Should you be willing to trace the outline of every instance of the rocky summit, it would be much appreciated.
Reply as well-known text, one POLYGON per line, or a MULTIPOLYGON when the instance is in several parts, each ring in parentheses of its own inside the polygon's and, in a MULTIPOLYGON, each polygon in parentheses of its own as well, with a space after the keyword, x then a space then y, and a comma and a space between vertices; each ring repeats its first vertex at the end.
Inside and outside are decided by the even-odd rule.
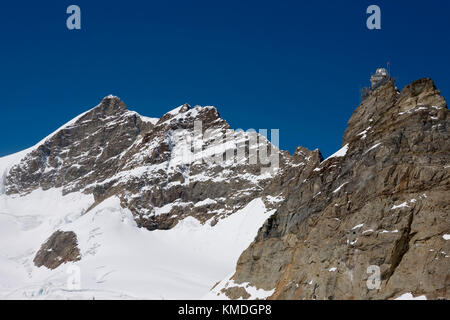
MULTIPOLYGON (((0 260, 24 271, 10 276, 11 283, 0 287, 0 295, 13 296, 18 292, 27 297, 44 295, 60 297, 69 293, 46 281, 66 264, 78 263, 85 269, 93 291, 85 290, 83 294, 100 294, 104 297, 152 298, 297 299, 394 299, 406 294, 434 299, 450 299, 450 148, 448 107, 431 79, 419 79, 399 91, 392 79, 388 78, 365 93, 364 98, 349 120, 340 150, 325 160, 318 149, 313 151, 299 146, 293 155, 281 150, 261 133, 233 130, 214 107, 181 105, 159 118, 148 118, 129 110, 120 98, 108 95, 95 107, 79 116, 33 147, 21 153, 0 159, 0 218, 5 228, 4 237, 14 236, 26 239, 6 250, 8 254, 0 260), (160 291, 142 293, 142 287, 160 291), (41 281, 42 285, 36 288, 29 284, 41 281), (121 287, 130 282, 130 288, 121 287)), ((66 282, 60 272, 61 286, 66 282)))
POLYGON ((213 289, 213 294, 234 299, 248 297, 247 287, 256 287, 271 292, 269 299, 392 299, 406 293, 431 299, 450 299, 450 192, 450 163, 449 115, 446 103, 431 79, 420 79, 412 83, 399 92, 391 80, 373 91, 353 113, 343 139, 342 149, 313 168, 294 174, 284 192, 285 198, 276 212, 264 224, 253 243, 240 256, 235 273, 213 289), (371 276, 379 271, 379 283, 373 282, 371 276))
POLYGON ((128 111, 125 105, 118 97, 108 96, 97 106, 74 120, 39 145, 10 170, 6 177, 5 190, 8 195, 23 195, 38 189, 62 188, 64 194, 79 192, 94 195, 95 203, 91 209, 109 197, 116 196, 120 198, 122 206, 131 209, 138 224, 150 230, 173 228, 180 219, 192 216, 203 222, 212 218, 211 223, 242 208, 252 200, 262 195, 269 195, 264 189, 275 176, 279 176, 283 170, 302 160, 303 167, 310 152, 306 150, 292 158, 289 153, 280 151, 262 136, 255 133, 256 144, 251 143, 252 133, 231 130, 227 122, 221 118, 216 108, 197 106, 193 108, 185 104, 156 119, 142 117, 135 112, 128 111), (250 149, 267 144, 269 157, 276 158, 278 167, 272 172, 260 161, 250 162, 250 149), (243 156, 238 159, 234 156, 239 144, 243 144, 243 156), (196 153, 191 152, 191 147, 200 144, 200 150, 196 153), (231 151, 232 156, 227 161, 225 155, 231 151), (199 128, 194 127, 199 122, 199 128))

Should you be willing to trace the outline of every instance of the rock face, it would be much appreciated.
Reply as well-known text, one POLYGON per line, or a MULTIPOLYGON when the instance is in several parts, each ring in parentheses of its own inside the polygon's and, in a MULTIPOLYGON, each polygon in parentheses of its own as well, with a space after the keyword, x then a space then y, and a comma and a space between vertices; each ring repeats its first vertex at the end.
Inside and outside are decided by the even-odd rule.
POLYGON ((21 195, 39 189, 62 188, 63 193, 80 192, 94 195, 97 204, 112 196, 120 197, 122 206, 132 211, 139 226, 152 230, 159 229, 169 229, 175 226, 179 220, 192 216, 203 222, 208 221, 212 224, 242 208, 254 199, 264 195, 267 205, 273 207, 280 201, 278 188, 271 188, 269 193, 265 188, 276 177, 293 166, 300 170, 307 165, 310 151, 304 149, 293 157, 286 152, 280 151, 260 134, 231 130, 227 122, 221 118, 216 108, 183 105, 165 114, 159 119, 148 119, 128 110, 118 97, 108 96, 96 107, 77 118, 48 138, 11 169, 6 178, 6 193, 21 195), (267 161, 261 161, 263 152, 267 161))
POLYGON ((63 188, 63 194, 81 190, 94 183, 112 176, 119 170, 122 164, 122 152, 130 147, 139 135, 154 126, 150 123, 145 123, 138 114, 127 110, 125 105, 118 97, 108 96, 96 107, 80 116, 47 139, 23 159, 21 163, 13 167, 7 176, 6 189, 7 194, 21 194, 33 191, 38 188, 45 190, 52 188, 63 188))
MULTIPOLYGON (((98 184, 93 191, 96 198, 100 201, 114 194, 119 194, 123 205, 134 211, 137 224, 150 230, 159 229, 169 229, 175 226, 179 220, 192 216, 203 222, 212 219, 210 223, 214 224, 217 220, 233 213, 242 208, 252 200, 260 196, 272 177, 282 172, 264 173, 264 165, 259 162, 253 164, 249 160, 249 147, 244 147, 245 154, 240 160, 232 156, 230 160, 224 160, 227 152, 234 155, 239 143, 248 144, 251 138, 248 133, 233 131, 214 107, 192 107, 184 105, 163 116, 155 125, 153 129, 136 142, 124 156, 124 164, 119 174, 105 182, 98 184), (192 149, 195 145, 201 145, 199 152, 195 153, 192 149), (213 154, 221 158, 214 162, 213 154), (195 123, 201 123, 201 127, 196 127, 195 123), (226 136, 231 136, 231 140, 227 141, 226 136), (126 179, 121 178, 126 175, 126 179)), ((281 166, 285 167, 290 160, 286 154, 274 149, 272 154, 282 161, 281 166)), ((258 135, 259 143, 263 143, 262 137, 258 135)))
POLYGON ((75 233, 70 231, 68 232, 59 231, 59 230, 54 233, 51 236, 41 247, 37 253, 33 261, 36 266, 39 267, 44 266, 50 269, 54 269, 58 267, 62 264, 68 262, 72 262, 80 260, 80 252, 77 246, 77 238, 75 233))
MULTIPOLYGON (((60 188, 64 194, 76 192, 94 195, 96 206, 109 197, 118 197, 123 207, 131 210, 138 225, 149 230, 173 228, 181 219, 191 216, 214 227, 218 220, 229 216, 256 198, 262 198, 267 208, 277 210, 266 222, 249 248, 242 253, 233 276, 220 282, 211 292, 215 295, 232 298, 252 298, 252 292, 258 292, 258 297, 274 299, 389 299, 411 291, 413 295, 426 295, 428 299, 450 298, 450 241, 450 160, 449 117, 446 103, 431 79, 421 79, 412 83, 399 92, 391 79, 371 91, 352 115, 343 139, 342 149, 324 160, 319 150, 310 151, 299 146, 293 155, 278 149, 260 134, 232 130, 214 107, 191 107, 185 104, 156 119, 145 118, 129 110, 118 97, 108 96, 96 107, 77 118, 38 145, 6 174, 5 192, 10 195, 22 195, 38 189, 60 188)), ((79 259, 75 233, 57 231, 52 235, 36 255, 35 265, 55 268, 64 262, 79 259)))
POLYGON ((260 230, 254 242, 240 257, 235 274, 221 286, 214 288, 212 293, 232 298, 247 297, 242 291, 242 284, 274 292, 269 299, 391 299, 409 291, 415 296, 424 294, 429 299, 450 298, 450 242, 447 237, 450 232, 450 159, 449 119, 446 103, 431 79, 422 79, 412 83, 399 92, 391 81, 374 90, 355 111, 350 120, 343 141, 343 148, 333 156, 317 164, 316 168, 308 168, 293 175, 285 191, 285 199, 275 213, 260 230), (376 287, 376 270, 380 271, 380 286, 376 287))

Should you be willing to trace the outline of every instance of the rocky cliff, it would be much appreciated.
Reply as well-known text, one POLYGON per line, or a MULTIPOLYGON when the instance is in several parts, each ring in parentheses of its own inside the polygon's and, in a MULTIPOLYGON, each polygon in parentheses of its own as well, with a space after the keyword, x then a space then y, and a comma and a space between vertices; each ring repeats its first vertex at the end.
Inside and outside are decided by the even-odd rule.
POLYGON ((226 121, 221 118, 216 108, 183 105, 167 113, 160 118, 149 120, 128 109, 118 97, 108 95, 99 105, 78 117, 45 140, 11 169, 6 177, 6 195, 23 195, 38 189, 62 188, 64 194, 79 192, 94 195, 96 201, 92 208, 111 196, 119 196, 123 208, 128 208, 132 211, 139 226, 152 230, 173 228, 181 219, 192 216, 203 222, 209 220, 212 225, 222 218, 231 215, 257 197, 263 196, 268 206, 273 207, 280 201, 278 188, 265 189, 275 177, 281 184, 281 173, 293 167, 301 171, 309 162, 311 150, 303 149, 293 157, 275 147, 261 134, 232 130, 226 121), (264 164, 257 156, 267 148, 267 160, 264 164), (274 170, 270 170, 270 160, 276 160, 274 170), (258 159, 251 161, 252 153, 258 159), (243 153, 238 156, 239 149, 243 153), (198 145, 198 150, 192 150, 198 145))
MULTIPOLYGON (((117 199, 121 208, 114 208, 114 212, 130 211, 137 226, 151 231, 172 230, 182 221, 193 219, 211 228, 243 209, 256 207, 263 212, 275 212, 265 223, 250 246, 242 253, 232 276, 219 282, 209 294, 216 298, 323 299, 391 299, 405 293, 424 295, 429 299, 450 298, 450 254, 450 168, 449 117, 446 103, 431 79, 421 79, 412 83, 399 92, 392 80, 371 91, 352 115, 345 132, 341 149, 325 160, 319 151, 298 147, 293 155, 280 150, 260 134, 231 129, 215 108, 183 105, 157 119, 147 118, 129 110, 119 98, 112 96, 105 97, 99 105, 76 118, 20 157, 20 161, 5 171, 1 190, 8 197, 16 199, 41 190, 61 190, 64 195, 94 198, 81 213, 72 213, 64 218, 69 224, 91 212, 94 217, 117 199), (262 200, 264 205, 254 205, 262 200)), ((98 234, 97 227, 85 238, 84 255, 77 245, 77 234, 71 231, 61 232, 57 218, 55 227, 43 239, 48 239, 34 255, 34 265, 54 269, 66 262, 82 260, 97 251, 97 243, 89 244, 98 234)))
POLYGON ((248 298, 247 288, 263 289, 271 293, 269 299, 391 299, 405 293, 424 295, 429 299, 450 298, 450 192, 450 162, 449 115, 446 103, 430 78, 412 82, 399 93, 392 80, 372 92, 355 111, 350 120, 344 136, 342 149, 326 160, 317 162, 317 166, 294 174, 284 191, 285 199, 260 230, 255 240, 239 259, 235 274, 217 285, 212 291, 213 296, 234 298, 248 298), (379 270, 379 282, 374 280, 379 270))

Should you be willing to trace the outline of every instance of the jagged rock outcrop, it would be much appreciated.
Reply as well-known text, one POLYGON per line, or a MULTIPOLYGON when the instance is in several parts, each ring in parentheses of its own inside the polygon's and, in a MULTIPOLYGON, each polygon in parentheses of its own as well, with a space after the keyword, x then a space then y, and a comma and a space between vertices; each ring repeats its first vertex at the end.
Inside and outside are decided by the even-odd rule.
POLYGON ((291 181, 280 207, 260 230, 254 242, 240 257, 235 274, 221 286, 214 288, 212 293, 233 298, 245 297, 242 284, 272 292, 270 299, 390 299, 407 292, 417 295, 426 295, 428 299, 450 298, 450 242, 447 237, 450 232, 450 163, 449 114, 446 103, 430 78, 412 82, 399 93, 392 80, 373 91, 354 112, 344 136, 342 149, 331 157, 317 164, 316 168, 300 172, 291 181), (369 288, 366 281, 373 274, 367 270, 370 265, 379 267, 382 282, 378 289, 369 288))
POLYGON ((192 107, 184 105, 163 116, 149 133, 136 143, 124 157, 126 163, 117 179, 110 179, 105 189, 103 183, 98 185, 94 190, 95 197, 101 200, 113 194, 119 194, 123 205, 133 210, 136 214, 136 223, 151 230, 172 228, 181 219, 191 215, 204 222, 210 219, 213 225, 220 218, 235 212, 260 195, 272 176, 261 171, 263 166, 259 163, 253 164, 249 162, 248 147, 245 156, 239 162, 233 155, 229 161, 222 160, 227 152, 234 154, 238 142, 248 143, 249 134, 232 131, 228 124, 220 116, 215 107, 192 107), (195 153, 191 148, 196 145, 201 145, 200 152, 195 153), (195 123, 201 123, 201 128, 196 132, 195 123), (124 173, 129 177, 125 181, 120 178, 124 173), (220 161, 213 161, 213 156, 220 156, 220 161), (230 141, 225 140, 227 135, 233 136, 230 141), (129 172, 139 172, 130 177, 129 172), (209 129, 210 135, 206 134, 209 129))
POLYGON ((44 266, 50 269, 55 269, 64 263, 77 261, 81 259, 80 252, 78 246, 77 237, 75 233, 71 231, 64 232, 59 230, 52 234, 48 240, 43 244, 33 260, 34 264, 38 267, 44 266))
POLYGON ((264 196, 267 206, 274 207, 281 201, 283 179, 290 179, 290 174, 280 175, 285 171, 297 172, 310 165, 310 159, 317 159, 306 149, 302 149, 293 157, 275 147, 263 136, 255 133, 232 130, 226 121, 221 118, 216 108, 197 106, 193 108, 185 104, 167 113, 158 119, 151 121, 127 109, 124 103, 117 97, 108 96, 97 106, 79 117, 48 138, 11 169, 6 178, 6 194, 23 194, 38 189, 62 188, 64 194, 78 191, 95 196, 95 203, 93 207, 111 196, 119 197, 122 205, 132 211, 139 226, 149 229, 169 229, 175 226, 179 220, 192 216, 203 222, 210 220, 211 225, 242 208, 256 197, 264 196), (265 161, 260 161, 265 152, 265 161))

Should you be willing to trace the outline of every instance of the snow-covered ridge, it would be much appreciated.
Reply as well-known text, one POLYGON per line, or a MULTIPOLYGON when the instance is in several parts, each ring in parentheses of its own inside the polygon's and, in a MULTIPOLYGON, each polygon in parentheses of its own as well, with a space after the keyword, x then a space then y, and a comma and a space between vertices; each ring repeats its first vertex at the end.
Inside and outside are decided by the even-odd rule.
MULTIPOLYGON (((17 153, 5 156, 0 158, 0 176, 3 177, 0 181, 0 195, 4 189, 4 179, 8 172, 10 168, 14 165, 18 164, 26 155, 35 150, 62 130, 72 127, 83 117, 90 112, 101 105, 100 104, 80 114, 61 126, 31 147, 17 153)), ((140 117, 143 122, 149 122, 154 125, 160 118, 154 118, 143 116, 133 111, 129 111, 130 114, 134 114, 139 117, 140 117)), ((119 98, 113 95, 108 95, 103 99, 108 99, 119 98)))
MULTIPOLYGON (((109 95, 103 99, 101 103, 77 116, 63 125, 33 146, 21 152, 6 157, 0 158, 0 193, 6 193, 6 178, 13 167, 18 169, 25 173, 29 170, 30 161, 45 161, 40 168, 42 174, 50 175, 58 171, 71 169, 72 171, 77 170, 81 172, 85 170, 82 165, 88 157, 92 158, 92 154, 96 153, 96 161, 100 161, 100 158, 105 150, 105 146, 98 146, 96 151, 95 146, 83 153, 75 151, 80 148, 80 144, 84 143, 85 145, 94 139, 105 131, 110 131, 119 126, 125 126, 133 119, 139 118, 144 123, 149 123, 153 125, 160 119, 156 118, 144 117, 135 112, 127 110, 122 101, 115 96, 109 95), (46 154, 47 150, 52 144, 55 145, 55 138, 60 147, 50 150, 50 154, 46 154), (44 153, 40 155, 34 151, 46 144, 44 153), (79 136, 86 132, 82 137, 74 140, 72 137, 74 132, 79 136), (88 128, 91 128, 97 126, 95 131, 84 131, 88 128), (48 156, 53 157, 50 164, 48 156), (115 111, 115 115, 110 113, 115 111), (40 160, 36 158, 43 158, 40 160), (33 156, 30 155, 34 152, 33 156)), ((93 172, 89 172, 84 175, 87 176, 93 172)), ((16 189, 12 192, 18 192, 16 189)))

